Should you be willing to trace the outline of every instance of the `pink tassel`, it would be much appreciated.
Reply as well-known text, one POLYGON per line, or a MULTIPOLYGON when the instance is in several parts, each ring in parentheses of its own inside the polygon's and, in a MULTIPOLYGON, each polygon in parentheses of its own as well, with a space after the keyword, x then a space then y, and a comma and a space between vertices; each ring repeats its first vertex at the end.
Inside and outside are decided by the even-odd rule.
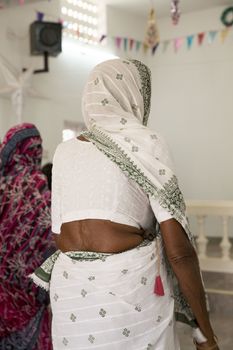
POLYGON ((156 276, 155 280, 154 289, 154 293, 159 296, 163 296, 165 295, 164 290, 163 284, 161 278, 161 276, 159 275, 157 276, 156 276))

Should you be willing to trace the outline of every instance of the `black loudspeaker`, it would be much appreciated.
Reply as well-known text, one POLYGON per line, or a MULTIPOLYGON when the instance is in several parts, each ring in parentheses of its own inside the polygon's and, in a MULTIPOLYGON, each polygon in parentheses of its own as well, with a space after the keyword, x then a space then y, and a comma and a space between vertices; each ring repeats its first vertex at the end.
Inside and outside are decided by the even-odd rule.
POLYGON ((61 23, 47 22, 40 21, 36 21, 30 24, 30 30, 31 55, 43 55, 45 51, 51 56, 57 56, 62 50, 61 44, 62 38, 62 27, 61 23))

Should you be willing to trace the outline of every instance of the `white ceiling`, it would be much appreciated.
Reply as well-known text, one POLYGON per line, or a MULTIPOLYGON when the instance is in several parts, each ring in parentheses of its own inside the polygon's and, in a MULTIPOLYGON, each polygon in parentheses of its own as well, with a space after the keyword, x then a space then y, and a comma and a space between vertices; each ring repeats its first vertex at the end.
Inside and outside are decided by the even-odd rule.
MULTIPOLYGON (((126 11, 140 15, 147 16, 151 4, 153 4, 156 10, 157 17, 165 17, 170 15, 170 6, 171 0, 104 0, 106 4, 126 11)), ((180 9, 182 13, 192 12, 195 11, 199 11, 210 8, 218 6, 226 6, 233 5, 233 0, 180 0, 180 9)))

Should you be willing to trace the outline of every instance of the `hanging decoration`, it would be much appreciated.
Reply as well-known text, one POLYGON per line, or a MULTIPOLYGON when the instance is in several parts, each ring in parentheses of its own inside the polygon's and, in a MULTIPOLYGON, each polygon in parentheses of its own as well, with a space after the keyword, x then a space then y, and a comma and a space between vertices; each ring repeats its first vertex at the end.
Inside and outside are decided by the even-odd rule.
POLYGON ((158 44, 159 40, 159 34, 158 27, 156 21, 155 11, 152 7, 149 13, 146 29, 146 32, 144 42, 144 46, 145 44, 148 48, 152 48, 154 47, 158 44))
POLYGON ((23 107, 25 103, 25 100, 28 96, 36 98, 40 98, 47 99, 38 93, 31 85, 32 76, 34 71, 34 66, 32 66, 27 70, 20 73, 7 61, 4 57, 0 56, 0 72, 5 82, 5 86, 0 87, 0 96, 6 96, 11 98, 12 106, 15 112, 18 124, 22 122, 23 107))
MULTIPOLYGON (((113 37, 114 42, 117 49, 122 49, 131 51, 135 50, 135 52, 139 52, 141 49, 144 54, 146 54, 150 51, 153 56, 159 51, 161 46, 161 52, 164 53, 166 52, 171 42, 173 44, 174 50, 176 53, 180 50, 184 43, 186 43, 186 47, 189 51, 193 46, 195 40, 198 45, 198 47, 202 46, 205 41, 212 45, 218 34, 222 45, 231 33, 233 33, 233 28, 226 28, 218 30, 211 30, 194 34, 189 35, 182 37, 177 37, 172 39, 168 39, 158 42, 155 46, 150 47, 143 41, 137 40, 132 38, 122 37, 113 37)), ((104 35, 105 39, 108 36, 104 35)))
POLYGON ((179 0, 172 0, 171 3, 171 15, 172 23, 175 25, 177 25, 179 21, 180 17, 179 0))
POLYGON ((205 36, 205 32, 200 32, 202 33, 198 33, 197 36, 198 45, 201 46, 203 42, 205 36))
POLYGON ((190 35, 186 37, 187 47, 189 49, 190 49, 193 43, 194 39, 194 35, 190 35))
POLYGON ((181 47, 183 43, 183 38, 181 37, 177 38, 175 38, 174 41, 174 48, 175 52, 179 52, 178 51, 181 47))
POLYGON ((222 30, 220 34, 221 40, 221 41, 223 44, 229 32, 229 27, 226 27, 226 28, 222 30))
POLYGON ((227 27, 231 27, 233 24, 233 6, 230 7, 224 10, 221 16, 221 22, 227 27))
POLYGON ((215 30, 216 31, 211 30, 213 31, 209 31, 208 34, 208 40, 209 44, 212 44, 213 43, 218 32, 215 30))

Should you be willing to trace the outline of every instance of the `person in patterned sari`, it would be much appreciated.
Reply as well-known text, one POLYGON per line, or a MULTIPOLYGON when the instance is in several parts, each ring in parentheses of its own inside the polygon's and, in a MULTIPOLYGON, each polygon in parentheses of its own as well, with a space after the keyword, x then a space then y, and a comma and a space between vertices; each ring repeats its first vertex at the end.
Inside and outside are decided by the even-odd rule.
POLYGON ((51 196, 47 186, 46 179, 40 170, 42 155, 42 140, 36 127, 28 122, 11 128, 4 137, 1 147, 0 156, 0 281, 0 349, 29 350, 52 350, 50 330, 50 315, 48 307, 49 299, 47 293, 34 285, 27 276, 46 259, 49 250, 52 246, 50 215, 50 206, 51 196))
POLYGON ((31 275, 34 281, 50 291, 51 304, 53 317, 52 326, 53 344, 54 350, 71 349, 79 350, 90 349, 112 350, 180 350, 176 329, 176 320, 188 323, 193 329, 196 349, 219 350, 208 316, 204 291, 193 237, 190 231, 183 197, 179 187, 167 146, 160 135, 146 126, 150 112, 151 86, 150 70, 144 64, 136 60, 125 60, 117 59, 104 62, 96 66, 91 73, 84 89, 82 109, 87 131, 77 138, 61 144, 57 148, 53 161, 52 192, 52 229, 59 250, 54 254, 31 275))

